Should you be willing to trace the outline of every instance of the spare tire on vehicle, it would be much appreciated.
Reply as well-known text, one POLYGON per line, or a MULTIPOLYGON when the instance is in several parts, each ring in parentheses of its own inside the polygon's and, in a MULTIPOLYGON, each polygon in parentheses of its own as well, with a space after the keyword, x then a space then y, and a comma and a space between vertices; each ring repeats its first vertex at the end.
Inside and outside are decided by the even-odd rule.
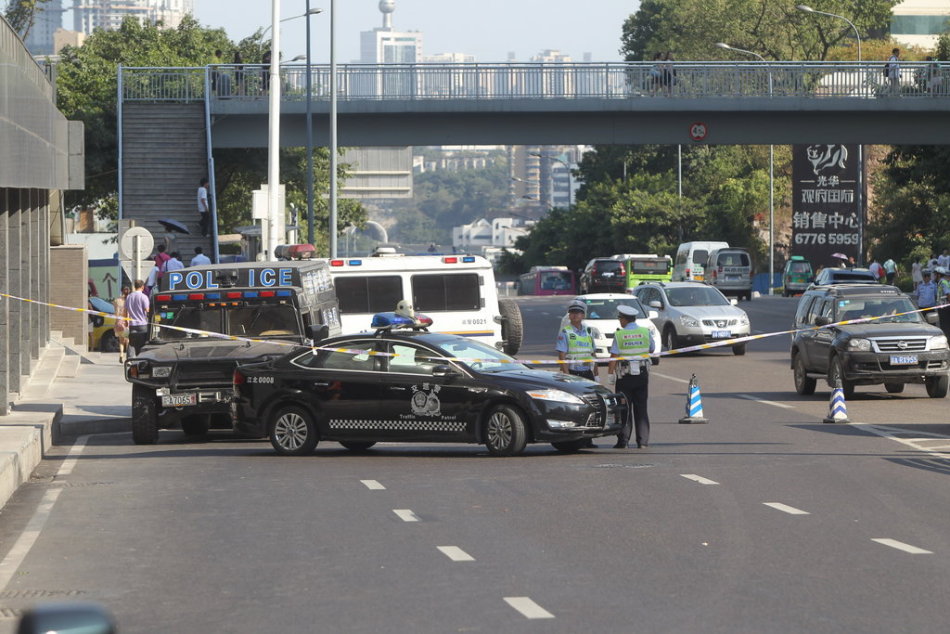
POLYGON ((520 349, 523 339, 523 324, 522 315, 518 303, 514 300, 506 298, 498 299, 499 309, 502 317, 501 328, 502 339, 504 343, 503 350, 507 355, 515 355, 520 349))

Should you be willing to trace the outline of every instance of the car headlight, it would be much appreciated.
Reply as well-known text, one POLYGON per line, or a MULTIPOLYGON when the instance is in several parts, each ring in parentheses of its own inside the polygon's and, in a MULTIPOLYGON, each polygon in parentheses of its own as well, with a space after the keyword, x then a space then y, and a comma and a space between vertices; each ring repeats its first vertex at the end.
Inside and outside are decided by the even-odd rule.
POLYGON ((927 346, 927 350, 943 350, 948 349, 948 338, 944 335, 938 335, 928 339, 927 346))
POLYGON ((860 338, 851 339, 848 343, 848 349, 854 351, 871 351, 871 345, 869 339, 860 338))
POLYGON ((750 323, 747 313, 742 313, 739 318, 738 320, 738 324, 743 326, 747 326, 751 324, 750 323))
POLYGON ((695 328, 701 326, 698 320, 694 318, 687 315, 682 315, 678 318, 682 326, 691 328, 695 328))
POLYGON ((579 397, 564 391, 555 389, 528 390, 527 394, 534 399, 558 402, 574 404, 582 404, 585 402, 579 397))
POLYGON ((166 378, 170 376, 172 370, 171 366, 157 366, 153 368, 153 372, 152 374, 154 378, 166 378))

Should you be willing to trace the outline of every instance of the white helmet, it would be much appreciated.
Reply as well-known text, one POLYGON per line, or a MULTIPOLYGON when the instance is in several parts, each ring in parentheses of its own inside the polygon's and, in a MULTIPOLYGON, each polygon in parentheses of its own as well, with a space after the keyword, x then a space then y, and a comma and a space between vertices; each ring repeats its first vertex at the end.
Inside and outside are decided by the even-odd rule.
POLYGON ((586 315, 587 311, 587 306, 583 301, 579 300, 574 300, 569 304, 568 308, 568 312, 575 311, 580 311, 586 315))
POLYGON ((398 315, 414 319, 415 315, 414 309, 410 301, 404 300, 400 300, 397 304, 395 312, 398 315))

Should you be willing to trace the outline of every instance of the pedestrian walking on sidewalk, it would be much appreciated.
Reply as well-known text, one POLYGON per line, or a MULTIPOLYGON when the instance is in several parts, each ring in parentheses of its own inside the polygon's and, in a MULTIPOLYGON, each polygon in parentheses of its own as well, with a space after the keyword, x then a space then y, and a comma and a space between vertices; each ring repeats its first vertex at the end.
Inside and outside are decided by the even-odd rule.
POLYGON ((125 304, 127 296, 130 294, 132 289, 128 286, 123 286, 121 290, 121 296, 113 300, 113 305, 115 313, 115 323, 113 331, 119 346, 119 362, 123 364, 127 356, 129 341, 130 325, 127 319, 128 316, 125 304))
POLYGON ((148 339, 148 315, 150 303, 148 297, 144 292, 145 282, 139 279, 134 282, 134 291, 127 296, 125 302, 125 307, 129 321, 130 327, 129 342, 136 357, 148 339))
POLYGON ((190 262, 190 267, 207 265, 211 264, 211 260, 207 256, 203 254, 203 248, 200 246, 194 248, 195 255, 190 262))

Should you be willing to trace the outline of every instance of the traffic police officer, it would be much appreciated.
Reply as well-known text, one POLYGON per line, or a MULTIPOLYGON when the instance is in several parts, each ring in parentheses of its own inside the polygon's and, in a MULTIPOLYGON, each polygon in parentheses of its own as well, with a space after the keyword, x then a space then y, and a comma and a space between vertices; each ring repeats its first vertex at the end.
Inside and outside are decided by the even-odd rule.
POLYGON ((583 320, 586 315, 586 304, 578 299, 569 304, 568 313, 570 323, 559 332, 555 346, 559 360, 571 360, 567 365, 567 373, 592 380, 596 380, 596 367, 592 361, 572 361, 576 359, 592 359, 594 354, 594 340, 589 328, 583 325, 583 320))
POLYGON ((922 309, 927 308, 931 308, 936 305, 937 291, 937 287, 931 280, 931 270, 923 270, 923 281, 917 285, 915 292, 918 308, 922 309))
MULTIPOLYGON (((936 305, 942 305, 950 303, 950 277, 948 277, 948 271, 945 267, 939 266, 934 269, 939 277, 936 281, 936 305)), ((937 310, 940 327, 946 336, 950 337, 950 307, 944 307, 937 310)))
POLYGON ((656 348, 659 342, 654 339, 649 328, 637 325, 636 320, 641 314, 635 307, 621 304, 618 308, 618 318, 621 326, 615 333, 614 340, 610 350, 612 358, 608 366, 608 381, 616 383, 616 389, 626 396, 629 406, 626 420, 618 436, 618 441, 614 448, 627 448, 633 427, 635 427, 635 438, 638 449, 648 447, 649 443, 650 424, 647 408, 650 358, 641 358, 622 360, 620 358, 656 352, 656 348))

